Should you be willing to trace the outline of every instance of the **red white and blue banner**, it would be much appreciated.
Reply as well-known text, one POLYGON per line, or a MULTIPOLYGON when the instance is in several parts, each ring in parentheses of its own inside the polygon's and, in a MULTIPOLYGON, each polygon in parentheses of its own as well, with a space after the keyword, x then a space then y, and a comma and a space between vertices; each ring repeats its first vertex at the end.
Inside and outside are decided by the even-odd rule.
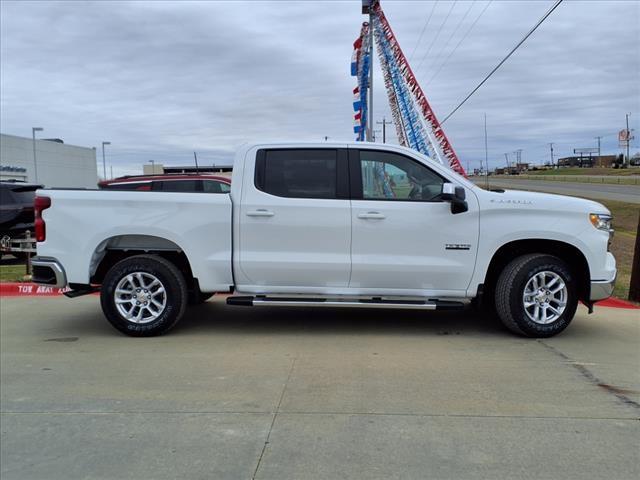
MULTIPOLYGON (((463 176, 467 176, 455 152, 416 78, 387 20, 378 0, 371 0, 370 7, 372 12, 373 30, 380 60, 385 85, 399 143, 414 149, 448 166, 463 176)), ((351 74, 358 77, 358 84, 354 92, 354 110, 361 115, 354 119, 354 131, 357 135, 357 140, 361 141, 365 139, 367 112, 367 101, 371 48, 369 44, 369 25, 366 21, 362 26, 359 38, 355 41, 351 62, 351 74)))
POLYGON ((367 22, 364 22, 361 28, 360 35, 353 44, 354 49, 352 54, 351 65, 351 75, 357 77, 357 86, 353 89, 354 131, 357 141, 364 141, 365 139, 367 112, 367 98, 369 78, 370 56, 369 26, 367 22))

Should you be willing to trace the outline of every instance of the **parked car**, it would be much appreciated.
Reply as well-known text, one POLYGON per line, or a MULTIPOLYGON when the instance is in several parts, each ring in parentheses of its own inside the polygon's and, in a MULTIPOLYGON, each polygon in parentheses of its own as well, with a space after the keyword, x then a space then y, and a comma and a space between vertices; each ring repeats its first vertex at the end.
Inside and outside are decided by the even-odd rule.
MULTIPOLYGON (((0 241, 3 246, 9 246, 12 240, 18 238, 22 238, 27 230, 34 232, 34 200, 36 192, 43 185, 36 184, 32 184, 16 181, 2 181, 0 184, 0 241)), ((21 258, 25 256, 22 252, 15 252, 14 256, 21 258)))
POLYGON ((495 313, 512 332, 532 337, 548 337, 563 331, 573 319, 579 300, 592 310, 595 301, 611 296, 616 276, 616 261, 608 249, 611 232, 611 213, 600 203, 577 198, 531 192, 484 190, 446 167, 411 149, 371 143, 321 144, 262 144, 244 147, 236 153, 230 194, 220 195, 126 191, 39 190, 36 202, 38 250, 40 256, 33 260, 35 283, 71 287, 70 297, 100 290, 102 310, 111 324, 120 331, 133 336, 151 336, 169 331, 181 318, 188 303, 202 301, 215 292, 234 293, 225 300, 232 306, 393 308, 421 310, 460 309, 472 301, 495 313))
POLYGON ((216 193, 227 193, 230 191, 231 179, 223 176, 208 174, 164 174, 162 175, 151 175, 127 176, 109 180, 100 181, 97 186, 101 189, 116 190, 164 191, 165 192, 193 192, 216 193))

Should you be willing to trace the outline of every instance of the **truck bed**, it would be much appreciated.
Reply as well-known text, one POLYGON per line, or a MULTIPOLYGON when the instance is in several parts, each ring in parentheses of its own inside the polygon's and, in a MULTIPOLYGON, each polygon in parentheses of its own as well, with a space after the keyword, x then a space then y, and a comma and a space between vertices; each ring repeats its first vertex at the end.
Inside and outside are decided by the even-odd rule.
POLYGON ((227 290, 232 283, 231 256, 231 237, 232 203, 229 194, 184 193, 88 190, 43 190, 37 192, 37 196, 45 196, 51 198, 51 207, 43 211, 47 232, 46 240, 38 244, 38 256, 58 258, 64 266, 68 283, 89 284, 91 274, 108 249, 136 250, 140 244, 149 245, 149 241, 156 237, 156 248, 175 249, 176 244, 187 257, 202 291, 216 291, 227 290))

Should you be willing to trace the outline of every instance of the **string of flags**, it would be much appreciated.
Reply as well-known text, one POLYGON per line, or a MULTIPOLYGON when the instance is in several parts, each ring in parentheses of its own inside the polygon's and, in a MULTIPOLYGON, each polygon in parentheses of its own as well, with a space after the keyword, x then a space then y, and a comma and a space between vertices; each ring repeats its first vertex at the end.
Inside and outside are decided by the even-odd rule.
POLYGON ((351 62, 351 75, 357 77, 357 85, 354 91, 354 131, 357 141, 364 141, 367 127, 367 95, 369 87, 369 70, 371 66, 370 56, 374 46, 370 44, 369 28, 373 28, 374 39, 377 49, 388 99, 399 143, 404 146, 414 149, 449 167, 462 175, 466 176, 465 171, 415 76, 404 54, 378 1, 374 0, 369 3, 373 25, 366 21, 362 24, 360 35, 355 41, 351 62))

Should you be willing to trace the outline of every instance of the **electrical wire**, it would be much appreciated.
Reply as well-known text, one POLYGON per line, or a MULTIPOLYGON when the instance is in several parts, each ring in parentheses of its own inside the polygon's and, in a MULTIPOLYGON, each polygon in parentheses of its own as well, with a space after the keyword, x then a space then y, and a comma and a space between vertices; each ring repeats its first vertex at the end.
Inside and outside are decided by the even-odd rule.
POLYGON ((556 0, 555 4, 550 8, 536 24, 518 43, 498 64, 492 71, 487 74, 483 80, 459 103, 440 123, 443 124, 480 88, 506 61, 533 33, 564 0, 556 0))
POLYGON ((412 59, 420 43, 428 25, 433 15, 433 14, 438 2, 436 0, 433 2, 433 6, 430 12, 426 22, 420 34, 417 42, 410 56, 409 55, 409 59, 412 59))
POLYGON ((456 4, 458 0, 455 0, 452 4, 444 20, 441 24, 434 38, 422 59, 415 70, 417 72, 420 68, 428 56, 431 50, 438 38, 443 28, 450 16, 452 11, 456 4))
POLYGON ((427 82, 426 85, 427 86, 434 80, 460 46, 468 36, 490 5, 493 3, 493 0, 489 0, 488 2, 480 13, 476 18, 464 35, 459 41, 454 48, 447 57, 437 70, 427 82))

